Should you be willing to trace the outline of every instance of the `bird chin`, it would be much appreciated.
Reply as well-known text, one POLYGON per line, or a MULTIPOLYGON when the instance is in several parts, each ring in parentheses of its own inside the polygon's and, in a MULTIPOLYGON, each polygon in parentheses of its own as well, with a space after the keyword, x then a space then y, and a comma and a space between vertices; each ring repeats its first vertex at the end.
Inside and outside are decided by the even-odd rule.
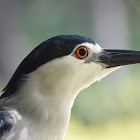
POLYGON ((121 66, 117 66, 117 67, 108 68, 102 69, 104 70, 99 71, 97 80, 98 82, 103 78, 107 76, 107 75, 120 68, 121 68, 121 66))
MULTIPOLYGON (((88 78, 87 82, 86 80, 86 84, 81 84, 82 86, 78 88, 77 94, 78 93, 82 90, 89 87, 89 86, 97 81, 99 82, 100 80, 112 72, 120 68, 121 66, 118 67, 106 68, 102 68, 98 71, 96 73, 94 76, 90 76, 90 78, 88 78)), ((99 64, 98 65, 99 67, 99 64)))

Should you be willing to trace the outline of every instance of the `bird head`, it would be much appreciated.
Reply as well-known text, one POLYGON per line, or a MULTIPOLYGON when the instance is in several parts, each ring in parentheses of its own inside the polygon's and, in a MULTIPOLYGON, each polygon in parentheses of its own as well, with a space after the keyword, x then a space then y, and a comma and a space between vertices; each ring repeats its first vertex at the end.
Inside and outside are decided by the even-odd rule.
POLYGON ((25 85, 34 91, 36 91, 43 96, 51 97, 56 96, 59 98, 64 98, 73 100, 81 90, 89 86, 96 81, 98 81, 110 73, 124 65, 132 64, 136 63, 140 63, 140 51, 126 50, 121 50, 103 49, 96 43, 92 40, 88 38, 80 36, 74 35, 62 35, 51 38, 42 43, 31 52, 22 62, 19 66, 8 84, 3 91, 6 91, 2 94, 1 98, 8 97, 15 94, 19 89, 25 85))

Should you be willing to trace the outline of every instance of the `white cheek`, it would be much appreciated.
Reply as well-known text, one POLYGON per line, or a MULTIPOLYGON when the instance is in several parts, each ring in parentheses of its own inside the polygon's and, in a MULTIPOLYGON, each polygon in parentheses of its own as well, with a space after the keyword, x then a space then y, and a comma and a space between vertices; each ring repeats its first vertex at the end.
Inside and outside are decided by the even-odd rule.
POLYGON ((116 67, 110 68, 107 69, 104 69, 98 73, 98 81, 99 81, 106 76, 116 70, 122 67, 120 66, 116 67))
POLYGON ((33 78, 31 83, 33 83, 35 82, 36 87, 38 87, 39 92, 45 94, 47 93, 45 92, 52 93, 60 94, 64 93, 63 97, 64 99, 64 95, 70 94, 70 96, 71 96, 75 94, 76 95, 83 89, 88 87, 93 83, 100 80, 107 75, 118 68, 103 69, 103 67, 99 64, 93 62, 87 63, 83 63, 83 61, 76 58, 70 55, 57 59, 56 59, 42 66, 30 75, 31 78, 33 78))
POLYGON ((97 72, 101 70, 102 68, 99 64, 93 63, 85 63, 81 64, 82 65, 76 67, 75 74, 76 75, 75 78, 75 86, 74 84, 75 89, 79 90, 79 91, 90 86, 91 84, 98 80, 98 77, 97 72))
POLYGON ((85 63, 78 66, 78 64, 76 68, 78 70, 75 70, 76 74, 75 72, 76 77, 75 75, 76 78, 75 81, 74 85, 75 83, 75 89, 79 90, 79 91, 90 86, 93 83, 97 81, 99 81, 106 76, 117 69, 121 67, 119 67, 104 69, 103 68, 101 65, 93 62, 89 63, 85 63))

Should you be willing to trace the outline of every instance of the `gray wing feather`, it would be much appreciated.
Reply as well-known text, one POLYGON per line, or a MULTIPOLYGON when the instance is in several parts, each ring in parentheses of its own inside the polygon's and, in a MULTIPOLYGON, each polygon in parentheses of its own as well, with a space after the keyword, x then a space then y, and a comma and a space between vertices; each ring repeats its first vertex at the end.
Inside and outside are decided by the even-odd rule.
POLYGON ((8 110, 4 109, 0 109, 0 140, 2 137, 3 136, 11 130, 14 122, 12 117, 10 113, 9 114, 8 110))

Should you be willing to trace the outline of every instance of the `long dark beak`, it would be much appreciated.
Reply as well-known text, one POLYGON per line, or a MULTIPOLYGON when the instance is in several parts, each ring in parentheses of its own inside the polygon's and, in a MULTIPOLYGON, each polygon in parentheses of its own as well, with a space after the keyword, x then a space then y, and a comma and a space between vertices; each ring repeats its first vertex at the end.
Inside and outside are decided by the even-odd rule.
POLYGON ((100 56, 99 55, 99 60, 102 64, 103 63, 107 65, 107 68, 119 66, 132 64, 139 63, 140 63, 140 51, 130 50, 123 50, 107 49, 103 49, 103 50, 100 56))

